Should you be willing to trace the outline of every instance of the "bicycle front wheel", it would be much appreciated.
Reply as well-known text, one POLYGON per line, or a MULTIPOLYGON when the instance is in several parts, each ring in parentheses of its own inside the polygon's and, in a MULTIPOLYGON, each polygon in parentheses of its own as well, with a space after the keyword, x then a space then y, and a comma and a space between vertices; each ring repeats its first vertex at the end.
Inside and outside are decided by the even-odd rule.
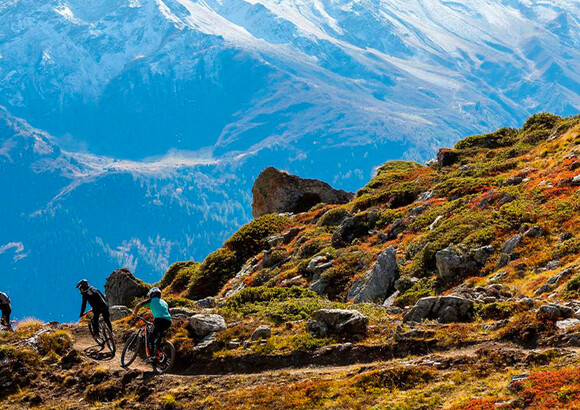
POLYGON ((135 333, 128 339, 122 352, 121 359, 121 366, 126 367, 130 366, 136 358, 139 352, 140 346, 141 348, 142 339, 139 334, 140 333, 135 333))
POLYGON ((163 342, 158 350, 158 356, 153 363, 153 370, 159 374, 163 374, 169 371, 173 366, 175 358, 175 348, 169 341, 163 342))
POLYGON ((104 346, 104 342, 99 329, 94 329, 93 325, 92 320, 88 320, 88 328, 92 337, 99 346, 102 347, 104 346))
POLYGON ((113 332, 112 331, 104 321, 104 319, 100 321, 101 333, 104 343, 108 348, 112 354, 114 356, 116 352, 116 346, 113 332))

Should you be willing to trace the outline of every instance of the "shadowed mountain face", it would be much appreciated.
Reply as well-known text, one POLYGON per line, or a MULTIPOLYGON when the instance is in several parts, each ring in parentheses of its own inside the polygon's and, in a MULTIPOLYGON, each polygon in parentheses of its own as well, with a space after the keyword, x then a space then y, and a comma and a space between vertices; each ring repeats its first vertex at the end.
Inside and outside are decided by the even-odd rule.
POLYGON ((0 136, 0 187, 6 199, 0 217, 5 227, 0 233, 0 271, 10 272, 8 283, 2 284, 20 304, 22 313, 57 319, 74 317, 69 293, 51 312, 31 298, 73 287, 82 275, 101 284, 103 276, 120 265, 132 266, 144 280, 156 280, 173 260, 192 258, 201 259, 250 216, 250 188, 259 171, 271 165, 351 191, 363 185, 376 165, 392 158, 428 159, 435 147, 448 144, 465 135, 508 125, 519 125, 532 111, 549 110, 563 115, 575 113, 580 106, 579 43, 578 4, 571 1, 415 1, 252 1, 128 0, 55 1, 11 0, 0 4, 0 105, 4 106, 0 136), (38 280, 48 282, 39 290, 38 280))

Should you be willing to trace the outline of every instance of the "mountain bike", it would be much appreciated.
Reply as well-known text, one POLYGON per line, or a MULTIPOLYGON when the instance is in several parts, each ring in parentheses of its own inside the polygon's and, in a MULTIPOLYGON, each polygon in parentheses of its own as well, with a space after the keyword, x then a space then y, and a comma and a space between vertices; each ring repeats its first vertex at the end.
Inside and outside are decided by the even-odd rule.
POLYGON ((16 321, 11 321, 11 327, 9 327, 4 318, 0 317, 0 331, 10 331, 14 332, 14 330, 16 327, 16 321))
POLYGON ((175 348, 170 342, 166 341, 162 342, 160 346, 155 353, 151 352, 149 346, 149 339, 151 335, 153 323, 147 320, 141 316, 137 316, 138 320, 143 323, 139 330, 130 336, 126 343, 121 356, 121 366, 127 368, 132 364, 139 354, 144 352, 146 358, 153 357, 152 366, 155 373, 162 374, 168 372, 173 366, 175 358, 175 348))
MULTIPOLYGON (((94 329, 93 322, 91 317, 88 318, 88 328, 92 337, 98 345, 102 348, 107 347, 114 356, 116 352, 116 345, 115 341, 114 336, 111 330, 105 322, 102 316, 99 319, 99 329, 94 329)), ((92 309, 85 314, 92 313, 92 309)))

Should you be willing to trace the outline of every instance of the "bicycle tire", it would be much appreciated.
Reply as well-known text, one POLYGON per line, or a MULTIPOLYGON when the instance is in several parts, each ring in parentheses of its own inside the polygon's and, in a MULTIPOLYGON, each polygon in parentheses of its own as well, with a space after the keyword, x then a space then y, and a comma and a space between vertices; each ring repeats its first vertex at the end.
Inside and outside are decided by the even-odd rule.
POLYGON ((127 341, 122 352, 121 359, 121 366, 125 368, 130 366, 134 361, 139 353, 140 347, 141 347, 142 339, 138 331, 130 337, 127 341))
POLYGON ((156 359, 153 363, 153 370, 158 374, 162 374, 166 373, 172 369, 175 359, 176 351, 175 353, 175 348, 172 343, 166 341, 161 344, 161 346, 159 349, 163 352, 163 357, 162 362, 156 359))
POLYGON ((101 317, 100 324, 101 332, 104 343, 105 344, 106 344, 113 356, 115 355, 116 351, 116 345, 113 332, 112 331, 101 317))
POLYGON ((89 320, 87 325, 90 333, 92 337, 98 345, 98 346, 102 347, 104 346, 104 342, 100 337, 100 330, 98 334, 96 334, 93 328, 92 320, 89 320))

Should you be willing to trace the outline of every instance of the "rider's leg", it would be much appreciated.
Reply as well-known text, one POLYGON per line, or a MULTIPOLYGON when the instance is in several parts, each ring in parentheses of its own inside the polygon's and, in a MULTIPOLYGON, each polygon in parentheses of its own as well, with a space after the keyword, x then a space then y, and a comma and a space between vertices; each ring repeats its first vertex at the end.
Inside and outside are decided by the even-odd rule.
POLYGON ((108 309, 108 308, 104 310, 103 311, 102 313, 105 324, 108 326, 112 333, 112 325, 110 319, 110 313, 108 309))
POLYGON ((2 318, 4 322, 7 329, 7 330, 12 331, 10 319, 11 309, 9 305, 0 305, 0 308, 2 312, 2 318))
POLYGON ((93 316, 91 320, 92 320, 92 324, 94 335, 98 337, 100 335, 99 320, 101 313, 99 310, 95 310, 93 307, 93 316))
POLYGON ((156 352, 160 345, 164 335, 171 325, 171 321, 161 318, 155 318, 153 324, 153 329, 151 335, 152 346, 153 348, 152 352, 156 352))

